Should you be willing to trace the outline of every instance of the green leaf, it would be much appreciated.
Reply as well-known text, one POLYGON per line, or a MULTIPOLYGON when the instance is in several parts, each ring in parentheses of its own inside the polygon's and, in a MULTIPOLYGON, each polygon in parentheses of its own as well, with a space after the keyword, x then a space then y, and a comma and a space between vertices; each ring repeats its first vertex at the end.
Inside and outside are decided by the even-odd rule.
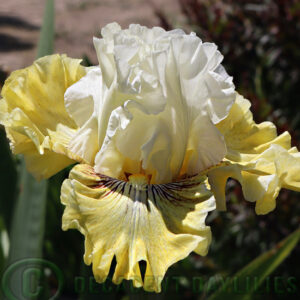
POLYGON ((258 288, 263 282, 288 256, 300 240, 300 229, 298 229, 278 244, 272 249, 264 253, 251 262, 222 285, 208 300, 222 300, 230 298, 231 300, 238 299, 253 299, 252 296, 258 288))
MULTIPOLYGON (((38 258, 42 257, 43 239, 44 233, 47 192, 47 181, 45 180, 38 182, 27 172, 24 160, 22 158, 20 168, 20 193, 15 206, 12 222, 12 227, 10 233, 10 247, 7 267, 11 266, 17 261, 27 258, 38 258)), ((10 285, 7 290, 12 291, 16 298, 17 299, 22 299, 22 273, 27 269, 18 269, 14 278, 11 280, 10 285)))
POLYGON ((54 16, 54 0, 47 0, 46 5, 44 16, 44 18, 39 41, 38 46, 37 57, 41 57, 43 56, 52 54, 54 49, 54 16))
POLYGON ((42 256, 42 246, 44 230, 45 214, 47 187, 47 181, 45 180, 38 182, 34 179, 32 175, 27 172, 24 161, 22 160, 20 173, 21 173, 20 187, 21 191, 14 211, 11 235, 9 261, 14 262, 15 260, 32 257, 34 258, 38 258, 42 256))

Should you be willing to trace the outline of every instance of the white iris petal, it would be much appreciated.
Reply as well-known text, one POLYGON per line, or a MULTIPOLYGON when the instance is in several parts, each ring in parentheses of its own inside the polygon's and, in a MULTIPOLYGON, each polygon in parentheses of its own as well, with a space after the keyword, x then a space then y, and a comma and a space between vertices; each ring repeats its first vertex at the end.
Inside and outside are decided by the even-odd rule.
POLYGON ((220 162, 226 154, 226 147, 222 136, 214 126, 227 116, 235 97, 234 85, 221 64, 223 57, 214 43, 204 43, 193 33, 187 35, 181 30, 166 31, 155 27, 151 29, 138 25, 133 25, 123 31, 118 24, 114 23, 106 26, 102 31, 102 39, 93 38, 100 66, 91 68, 85 77, 68 89, 65 96, 65 103, 68 111, 80 128, 69 146, 72 151, 94 166, 96 172, 117 178, 125 178, 127 173, 144 173, 150 175, 152 183, 163 183, 172 181, 182 175, 193 175, 220 162))

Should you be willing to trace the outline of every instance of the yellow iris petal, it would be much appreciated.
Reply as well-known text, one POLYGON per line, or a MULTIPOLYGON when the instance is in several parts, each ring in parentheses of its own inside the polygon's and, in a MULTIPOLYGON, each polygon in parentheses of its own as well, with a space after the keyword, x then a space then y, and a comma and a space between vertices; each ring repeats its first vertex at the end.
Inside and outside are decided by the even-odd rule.
POLYGON ((145 290, 160 292, 161 288, 161 282, 169 266, 187 256, 193 251, 201 255, 206 255, 211 239, 210 228, 204 224, 207 213, 215 208, 215 201, 211 193, 206 187, 204 181, 206 177, 201 175, 175 183, 156 185, 148 184, 144 175, 131 175, 128 182, 115 179, 102 175, 96 174, 91 166, 81 164, 75 166, 70 173, 70 178, 63 183, 61 197, 62 203, 66 206, 63 217, 63 229, 77 228, 85 237, 85 251, 84 260, 86 264, 93 264, 93 272, 97 282, 103 282, 108 275, 111 263, 115 255, 117 263, 112 282, 119 284, 123 279, 133 280, 133 284, 137 287, 143 286, 145 290), (147 264, 145 275, 142 279, 139 264, 143 259, 147 264))
POLYGON ((228 152, 223 164, 218 168, 212 169, 209 173, 209 182, 216 198, 218 209, 222 210, 226 209, 225 190, 226 182, 229 177, 236 179, 241 183, 245 199, 252 202, 256 202, 256 210, 257 214, 265 214, 273 210, 276 206, 276 198, 281 188, 285 188, 300 191, 300 154, 296 148, 291 148, 291 142, 290 135, 286 132, 277 137, 275 124, 268 122, 264 122, 260 124, 256 124, 250 111, 250 102, 238 94, 236 100, 227 118, 218 124, 217 127, 224 136, 228 152))
POLYGON ((72 119, 68 115, 64 105, 64 94, 67 88, 79 80, 86 72, 84 67, 80 65, 80 60, 58 55, 51 55, 39 59, 32 65, 27 68, 13 72, 6 81, 2 90, 2 98, 0 104, 0 123, 4 125, 13 150, 15 154, 21 153, 24 154, 28 169, 38 178, 49 177, 73 162, 81 159, 67 149, 67 145, 74 134, 77 127, 72 119))

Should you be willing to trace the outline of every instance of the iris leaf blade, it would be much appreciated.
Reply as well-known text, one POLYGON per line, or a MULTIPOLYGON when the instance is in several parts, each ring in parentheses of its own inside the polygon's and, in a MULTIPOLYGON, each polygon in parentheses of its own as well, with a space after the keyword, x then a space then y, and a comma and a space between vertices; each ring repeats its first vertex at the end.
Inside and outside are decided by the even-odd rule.
POLYGON ((239 271, 229 280, 216 291, 208 300, 221 300, 229 298, 233 300, 238 299, 252 299, 253 294, 255 293, 264 281, 290 254, 300 240, 300 228, 292 233, 270 250, 262 254, 239 271))
POLYGON ((37 56, 38 58, 43 56, 52 54, 54 50, 54 36, 55 32, 54 23, 55 14, 54 9, 54 0, 47 0, 46 2, 46 6, 44 16, 43 24, 41 29, 40 36, 38 44, 37 56))

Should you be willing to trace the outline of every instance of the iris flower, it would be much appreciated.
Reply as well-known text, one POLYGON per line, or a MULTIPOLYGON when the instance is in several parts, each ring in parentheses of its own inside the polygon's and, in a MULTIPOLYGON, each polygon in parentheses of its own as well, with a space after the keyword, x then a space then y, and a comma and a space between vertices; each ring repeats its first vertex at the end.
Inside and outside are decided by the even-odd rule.
POLYGON ((290 135, 286 132, 278 136, 274 125, 270 122, 254 123, 250 108, 250 102, 236 92, 232 79, 221 64, 223 57, 215 44, 202 42, 194 33, 186 34, 181 30, 166 31, 159 27, 149 28, 138 25, 132 25, 123 31, 118 24, 112 23, 102 29, 102 39, 93 38, 99 65, 86 68, 80 65, 80 60, 58 55, 47 56, 37 60, 32 66, 12 73, 5 83, 0 104, 0 121, 5 127, 13 152, 24 154, 28 169, 38 178, 47 178, 69 165, 76 163, 62 186, 61 201, 66 207, 61 221, 63 230, 74 228, 79 230, 85 237, 84 263, 92 266, 96 281, 103 282, 107 278, 114 256, 117 260, 112 281, 118 284, 124 279, 132 280, 135 287, 142 287, 146 290, 160 292, 161 282, 169 266, 186 257, 193 251, 201 255, 206 255, 211 241, 210 227, 205 224, 207 213, 215 209, 226 210, 225 193, 226 181, 230 176, 241 183, 245 199, 256 203, 255 209, 258 214, 265 214, 276 208, 275 200, 281 187, 300 191, 300 155, 296 148, 292 148, 290 135), (141 276, 140 261, 146 261, 145 276, 141 276))

